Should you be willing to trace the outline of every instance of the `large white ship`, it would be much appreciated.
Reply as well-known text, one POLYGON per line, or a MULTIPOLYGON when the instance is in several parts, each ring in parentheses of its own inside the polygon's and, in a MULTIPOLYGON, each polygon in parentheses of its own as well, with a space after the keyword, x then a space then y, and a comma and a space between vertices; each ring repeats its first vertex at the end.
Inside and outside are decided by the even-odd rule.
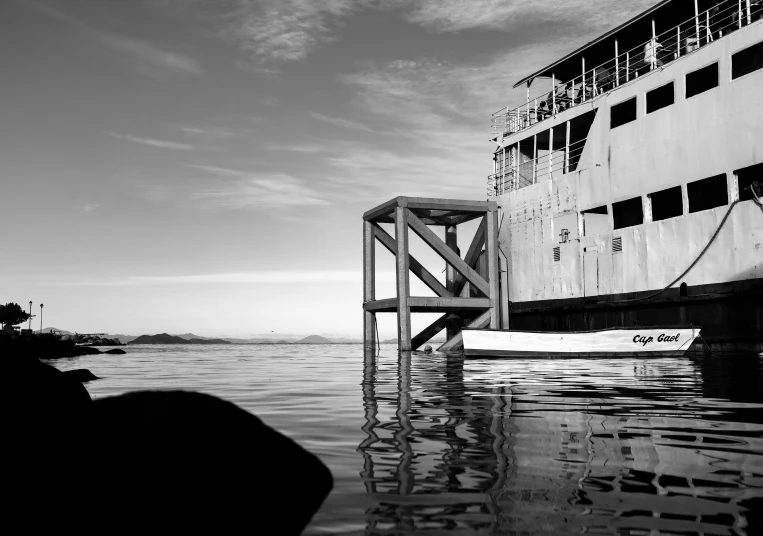
POLYGON ((763 350, 763 206, 758 198, 763 190, 763 0, 666 0, 559 60, 518 81, 514 87, 527 86, 527 98, 519 106, 506 108, 493 114, 495 172, 488 179, 488 195, 500 205, 500 226, 502 327, 520 330, 551 331, 591 330, 621 326, 687 324, 701 325, 704 340, 713 348, 763 350))

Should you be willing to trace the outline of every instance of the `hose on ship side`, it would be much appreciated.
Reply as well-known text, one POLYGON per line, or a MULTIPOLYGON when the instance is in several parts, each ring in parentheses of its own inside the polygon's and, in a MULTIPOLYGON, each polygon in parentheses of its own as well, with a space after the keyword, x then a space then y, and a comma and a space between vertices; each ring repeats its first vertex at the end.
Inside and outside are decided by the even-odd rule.
MULTIPOLYGON (((643 297, 607 302, 612 304, 627 303, 647 300, 657 296, 665 292, 685 276, 696 265, 715 240, 734 208, 741 201, 737 199, 730 206, 728 210, 712 237, 700 253, 685 271, 665 287, 647 296, 643 297)), ((763 211, 763 203, 757 193, 755 188, 752 184, 750 187, 753 197, 753 202, 763 211)), ((499 236, 503 219, 503 216, 499 225, 499 236)), ((498 248, 503 253, 500 247, 500 241, 498 248)))
POLYGON ((735 200, 731 205, 712 237, 700 253, 686 270, 666 286, 662 289, 644 297, 621 300, 614 302, 609 302, 614 304, 648 300, 657 296, 666 291, 685 276, 696 265, 715 240, 734 208, 739 202, 739 200, 735 200))
POLYGON ((761 210, 763 213, 763 204, 757 194, 754 185, 751 185, 750 188, 751 191, 753 196, 753 200, 755 203, 761 210))

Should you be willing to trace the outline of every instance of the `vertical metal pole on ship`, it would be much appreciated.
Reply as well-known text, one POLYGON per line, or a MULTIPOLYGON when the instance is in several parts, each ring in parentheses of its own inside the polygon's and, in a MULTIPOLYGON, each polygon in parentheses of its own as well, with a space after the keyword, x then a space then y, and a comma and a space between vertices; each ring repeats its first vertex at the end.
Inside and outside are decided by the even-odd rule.
POLYGON ((527 102, 527 116, 526 121, 528 125, 531 124, 530 102, 530 85, 531 81, 528 81, 527 84, 526 94, 527 102))
POLYGON ((552 125, 549 130, 549 179, 553 178, 552 177, 553 163, 552 165, 553 159, 553 133, 554 129, 552 125))
POLYGON ((677 60, 680 56, 681 43, 680 42, 680 26, 679 24, 676 28, 677 32, 676 34, 677 38, 676 53, 676 58, 677 60))
POLYGON ((627 51, 626 54, 626 82, 630 81, 629 80, 629 69, 630 71, 629 62, 629 51, 627 51))
POLYGON ((619 47, 617 38, 616 40, 615 38, 615 84, 618 88, 619 86, 619 81, 620 77, 619 68, 619 52, 618 47, 619 47))
POLYGON ((566 140, 564 160, 564 174, 569 173, 570 151, 570 121, 566 121, 566 140))
POLYGON ((709 44, 712 38, 711 36, 710 27, 709 11, 706 11, 706 44, 709 44))
POLYGON ((746 7, 747 25, 751 24, 751 5, 750 0, 746 0, 746 7))
POLYGON ((555 75, 556 74, 552 73, 552 87, 551 91, 552 95, 552 115, 556 115, 556 111, 555 94, 556 90, 555 89, 556 86, 555 75))
POLYGON ((30 317, 29 320, 28 329, 31 330, 31 326, 32 310, 32 305, 33 303, 30 299, 29 304, 29 313, 30 317))
POLYGON ((741 29, 742 25, 743 12, 742 9, 742 0, 738 0, 738 10, 737 14, 738 22, 738 28, 741 29))
POLYGON ((43 310, 44 304, 41 303, 40 306, 40 333, 42 333, 42 328, 43 324, 42 322, 43 310))
POLYGON ((696 43, 696 47, 699 48, 700 31, 699 26, 699 19, 698 0, 694 0, 695 16, 696 43))
POLYGON ((582 102, 585 102, 586 98, 586 87, 585 83, 586 79, 585 74, 585 58, 583 55, 582 60, 582 102))
POLYGON ((535 98, 534 103, 534 107, 535 123, 539 122, 538 121, 538 100, 539 99, 535 98))
POLYGON ((654 18, 651 19, 652 31, 652 40, 651 44, 652 48, 652 55, 650 61, 651 64, 650 69, 653 70, 657 67, 657 48, 656 29, 655 22, 654 18))
POLYGON ((506 173, 506 146, 504 146, 503 149, 503 158, 501 174, 501 180, 500 193, 503 193, 506 173))

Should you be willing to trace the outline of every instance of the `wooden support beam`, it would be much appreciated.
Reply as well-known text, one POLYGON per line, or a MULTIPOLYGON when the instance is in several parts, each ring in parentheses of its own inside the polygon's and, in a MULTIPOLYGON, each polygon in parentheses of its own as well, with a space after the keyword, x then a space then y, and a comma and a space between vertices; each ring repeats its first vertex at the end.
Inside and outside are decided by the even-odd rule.
POLYGON ((473 298, 451 297, 409 297, 409 306, 412 310, 432 312, 447 311, 462 311, 488 309, 491 305, 490 298, 473 298))
POLYGON ((366 221, 374 221, 381 217, 393 214, 396 206, 398 205, 402 197, 397 197, 364 213, 363 218, 366 221))
MULTIPOLYGON (((439 296, 453 296, 455 295, 442 285, 438 279, 433 275, 418 261, 409 253, 409 266, 411 271, 426 285, 439 296)), ((376 237, 392 254, 397 255, 397 241, 383 229, 376 224, 372 223, 376 237)))
POLYGON ((489 287, 486 281, 476 272, 469 266, 454 252, 430 229, 413 214, 409 212, 408 221, 411 229, 441 256, 444 260, 450 264, 464 277, 486 295, 489 295, 489 287))
MULTIPOLYGON (((438 348, 438 351, 449 351, 458 349, 463 347, 463 336, 461 331, 456 336, 446 342, 438 348)), ((491 321, 491 309, 483 313, 465 327, 475 329, 480 329, 486 327, 491 321)))
MULTIPOLYGON (((407 300, 407 308, 410 312, 449 313, 462 311, 467 312, 479 311, 491 308, 491 300, 486 298, 442 297, 411 297, 409 296, 407 300)), ((364 310, 375 313, 384 312, 393 312, 398 311, 399 304, 397 298, 386 298, 388 299, 375 300, 364 304, 364 310)))
MULTIPOLYGON (((470 267, 474 267, 485 243, 486 229, 486 219, 483 217, 464 258, 464 262, 470 267)), ((466 279, 459 275, 456 279, 453 290, 454 295, 460 295, 462 291, 466 286, 466 279)))
POLYGON ((412 339, 412 348, 416 350, 434 337, 444 329, 446 328, 451 313, 446 313, 425 328, 412 339))
MULTIPOLYGON (((457 226, 453 225, 445 227, 445 244, 460 257, 460 252, 457 243, 457 226)), ((457 273, 453 267, 446 263, 446 287, 452 296, 455 284, 457 273)), ((456 332, 452 330, 451 323, 449 323, 446 336, 448 339, 455 335, 456 332)))
POLYGON ((410 294, 409 271, 409 251, 408 236, 409 220, 412 216, 404 204, 399 203, 395 210, 395 236, 397 244, 396 262, 397 274, 397 315, 399 352, 411 351, 411 319, 408 301, 410 294))
POLYGON ((500 292, 498 246, 498 216, 497 211, 491 211, 486 215, 487 225, 486 254, 487 258, 488 270, 489 292, 488 296, 491 303, 491 312, 490 327, 494 329, 500 328, 500 292))
POLYGON ((418 209, 424 209, 483 213, 487 210, 488 201, 459 200, 430 198, 425 198, 411 197, 406 199, 408 208, 413 210, 418 209))
MULTIPOLYGON (((363 238, 364 292, 364 304, 368 303, 375 300, 375 241, 374 224, 364 221, 363 224, 363 238)), ((368 357, 375 356, 377 343, 376 338, 376 322, 375 313, 364 310, 364 355, 368 357)))

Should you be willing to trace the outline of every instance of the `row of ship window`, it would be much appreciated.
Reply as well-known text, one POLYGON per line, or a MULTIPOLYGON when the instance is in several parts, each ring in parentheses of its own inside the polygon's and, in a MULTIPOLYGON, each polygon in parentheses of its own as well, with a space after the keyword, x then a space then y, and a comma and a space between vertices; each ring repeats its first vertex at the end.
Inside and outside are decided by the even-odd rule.
MULTIPOLYGON (((687 183, 688 213, 694 213, 729 204, 729 197, 726 173, 687 183)), ((684 215, 683 195, 681 185, 648 194, 651 204, 651 221, 659 221, 684 215)), ((612 203, 613 226, 615 230, 642 224, 644 220, 642 197, 635 197, 623 201, 612 203)), ((763 184, 763 162, 734 171, 734 176, 740 201, 753 200, 752 184, 756 181, 763 184)), ((608 213, 606 205, 582 212, 602 213, 608 213)), ((759 196, 761 187, 757 189, 759 196)))
MULTIPOLYGON (((727 205, 729 201, 726 173, 687 183, 688 213, 694 213, 727 205)), ((677 186, 649 194, 653 221, 659 221, 683 215, 683 198, 681 186, 677 186)), ((644 223, 644 217, 642 197, 612 203, 613 225, 614 230, 630 227, 644 223)), ((752 184, 758 182, 758 196, 763 186, 763 163, 736 170, 734 174, 741 202, 753 199, 752 184)), ((622 253, 622 237, 613 237, 612 253, 622 253)), ((607 214, 609 208, 605 205, 597 208, 581 211, 585 213, 607 214)), ((553 246, 553 262, 561 262, 561 250, 559 246, 553 246)))
MULTIPOLYGON (((731 59, 731 80, 736 79, 763 68, 763 42, 761 42, 732 54, 731 59)), ((719 70, 718 61, 712 64, 686 74, 686 99, 717 87, 719 83, 719 70)), ((675 103, 674 82, 670 82, 646 93, 646 115, 675 103)), ((635 96, 611 107, 611 128, 613 129, 636 120, 637 116, 637 101, 635 96)))

